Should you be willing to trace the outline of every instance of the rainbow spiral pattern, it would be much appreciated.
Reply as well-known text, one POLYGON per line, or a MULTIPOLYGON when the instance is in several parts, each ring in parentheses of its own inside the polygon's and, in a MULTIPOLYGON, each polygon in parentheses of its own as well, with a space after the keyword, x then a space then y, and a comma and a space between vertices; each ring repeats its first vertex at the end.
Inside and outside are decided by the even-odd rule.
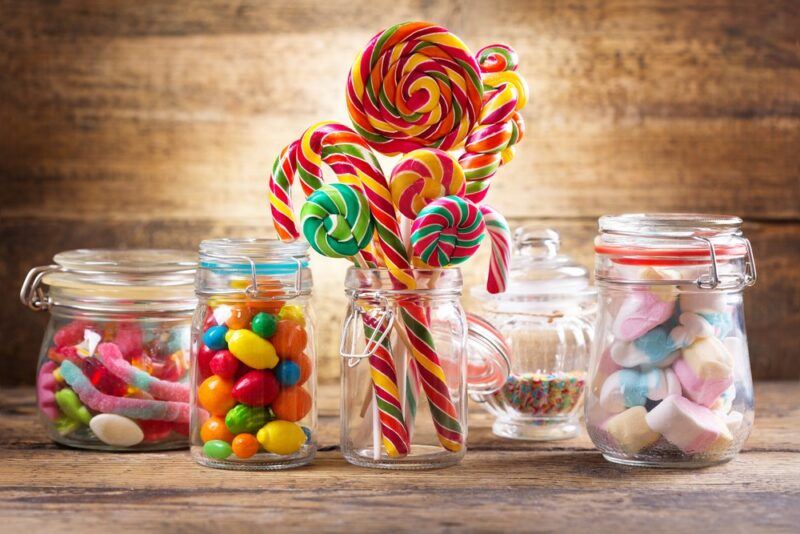
POLYGON ((466 183, 463 171, 456 158, 443 150, 426 148, 412 151, 404 156, 393 169, 390 180, 390 185, 393 202, 401 214, 413 221, 422 209, 432 201, 445 196, 454 196, 463 197, 466 190, 466 183))
POLYGON ((420 260, 424 266, 436 268, 458 265, 469 259, 477 250, 484 237, 485 224, 483 215, 474 203, 456 196, 448 196, 433 201, 424 208, 412 224, 411 243, 414 256, 420 260))
POLYGON ((301 220, 303 234, 311 246, 322 255, 333 258, 354 257, 370 243, 374 229, 366 198, 361 192, 349 185, 336 183, 329 185, 324 185, 310 195, 301 210, 301 220))

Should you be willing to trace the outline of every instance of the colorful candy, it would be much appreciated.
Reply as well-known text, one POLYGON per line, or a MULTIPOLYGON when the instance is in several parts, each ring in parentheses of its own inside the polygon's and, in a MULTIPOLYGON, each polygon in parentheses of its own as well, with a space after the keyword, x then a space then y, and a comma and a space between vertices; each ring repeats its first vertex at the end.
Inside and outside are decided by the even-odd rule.
POLYGON ((496 294, 505 292, 509 273, 509 265, 511 257, 512 237, 508 223, 501 213, 488 205, 481 205, 479 208, 484 218, 486 230, 490 238, 492 251, 486 287, 489 293, 496 294))
POLYGON ((58 365, 52 361, 48 361, 39 369, 37 381, 37 403, 40 410, 45 416, 54 421, 59 418, 59 409, 56 402, 55 393, 58 388, 58 383, 53 373, 57 369, 58 365))
POLYGON ((432 267, 443 267, 460 264, 469 259, 477 250, 484 237, 485 224, 482 213, 475 204, 459 197, 450 196, 431 201, 419 214, 412 224, 411 244, 414 255, 424 265, 432 267))
POLYGON ((78 395, 71 388, 63 388, 55 393, 54 397, 57 404, 62 413, 67 417, 83 424, 88 425, 92 417, 91 413, 87 409, 81 402, 78 395))
POLYGON ((292 422, 280 420, 276 420, 268 423, 258 431, 256 436, 258 441, 266 451, 274 454, 285 455, 289 455, 299 451, 306 441, 306 435, 300 426, 292 422))
POLYGON ((733 360, 723 342, 714 337, 707 337, 697 341, 682 351, 682 357, 675 362, 673 366, 682 386, 685 396, 695 402, 704 406, 710 406, 733 384, 733 360))
POLYGON ((204 443, 214 440, 219 440, 227 442, 231 442, 234 436, 227 426, 226 420, 218 416, 212 415, 202 424, 200 432, 201 439, 204 443))
POLYGON ((226 337, 225 337, 228 332, 228 328, 225 326, 214 326, 205 331, 203 338, 203 342, 210 350, 221 350, 227 348, 226 337))
POLYGON ((216 375, 213 375, 202 382, 197 391, 197 396, 201 406, 214 415, 223 416, 237 403, 232 394, 234 382, 222 378, 216 375))
POLYGON ((571 413, 578 407, 582 399, 585 379, 583 373, 557 373, 551 374, 532 373, 526 374, 509 376, 504 386, 492 395, 503 405, 508 404, 521 414, 541 416, 555 416, 571 413))
POLYGON ((212 373, 225 379, 233 379, 239 369, 239 361, 229 350, 221 350, 216 352, 209 362, 209 368, 212 373))
POLYGON ((291 359, 296 357, 305 350, 307 343, 307 334, 304 328, 294 321, 288 320, 279 321, 275 332, 271 340, 274 346, 276 353, 282 358, 291 359))
POLYGON ((231 443, 232 452, 240 459, 246 459, 255 455, 259 449, 259 443, 257 439, 254 435, 247 433, 243 433, 236 436, 231 443))
POLYGON ((447 196, 464 197, 466 189, 466 183, 463 171, 457 160, 450 154, 442 150, 426 148, 412 151, 405 155, 393 169, 390 180, 390 185, 393 202, 399 212, 413 221, 422 209, 434 200, 447 196))
POLYGON ((262 338, 248 329, 233 330, 229 338, 227 345, 231 353, 244 364, 254 369, 265 369, 272 368, 279 362, 274 344, 276 338, 272 337, 273 343, 262 338))
POLYGON ((276 417, 286 421, 296 422, 304 418, 311 408, 312 404, 311 396, 306 389, 298 386, 283 388, 272 403, 271 407, 276 417))
POLYGON ((270 420, 275 419, 267 408, 254 406, 250 406, 243 404, 239 404, 227 412, 225 419, 225 425, 231 433, 235 434, 248 433, 254 433, 263 426, 270 420))
MULTIPOLYGON (((269 338, 274 335, 277 328, 278 320, 276 316, 268 313, 260 312, 253 317, 251 324, 251 330, 259 336, 265 339, 269 338)), ((283 306, 282 310, 288 307, 287 306, 283 306)))
POLYGON ((646 415, 646 420, 649 427, 662 434, 671 443, 675 445, 687 454, 707 452, 720 438, 723 442, 731 440, 730 433, 727 427, 708 409, 678 395, 672 395, 662 401, 646 415))
MULTIPOLYGON (((126 385, 132 386, 142 391, 149 392, 155 399, 183 402, 189 402, 189 390, 186 384, 158 379, 147 373, 134 367, 124 359, 120 350, 114 343, 102 343, 97 348, 97 356, 103 366, 120 380, 124 388, 119 394, 124 394, 127 389, 126 385)), ((90 380, 95 383, 90 374, 90 380)))
POLYGON ((280 384, 271 370, 251 370, 240 377, 236 382, 231 392, 234 399, 239 402, 252 406, 265 406, 271 404, 275 399, 279 392, 280 384))
POLYGON ((225 460, 233 453, 231 445, 228 442, 220 440, 212 440, 205 443, 203 447, 203 454, 208 457, 219 460, 225 460))
POLYGON ((617 447, 629 454, 635 454, 658 441, 661 435, 651 429, 646 420, 647 412, 645 406, 636 406, 618 413, 606 422, 605 429, 614 440, 617 447))
POLYGON ((133 421, 129 418, 114 414, 104 413, 93 416, 89 424, 90 428, 97 438, 108 445, 125 448, 136 445, 144 441, 144 433, 140 427, 133 421))
POLYGON ((343 184, 323 185, 309 196, 301 210, 301 223, 304 236, 313 248, 324 256, 336 258, 356 256, 371 241, 374 229, 366 198, 357 188, 343 184))
POLYGON ((281 309, 277 317, 282 320, 290 320, 295 322, 305 329, 306 325, 306 320, 301 307, 294 305, 284 305, 281 309))

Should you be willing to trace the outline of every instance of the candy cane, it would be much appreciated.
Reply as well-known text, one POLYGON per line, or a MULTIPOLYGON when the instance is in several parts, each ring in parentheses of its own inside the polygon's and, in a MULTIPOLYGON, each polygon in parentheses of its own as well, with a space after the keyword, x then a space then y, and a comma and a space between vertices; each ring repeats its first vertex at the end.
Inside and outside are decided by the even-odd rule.
POLYGON ((506 290, 509 271, 509 265, 512 247, 512 237, 510 228, 505 218, 495 209, 487 205, 481 205, 479 208, 484 218, 486 230, 490 237, 492 250, 486 288, 488 292, 494 294, 501 293, 506 290))

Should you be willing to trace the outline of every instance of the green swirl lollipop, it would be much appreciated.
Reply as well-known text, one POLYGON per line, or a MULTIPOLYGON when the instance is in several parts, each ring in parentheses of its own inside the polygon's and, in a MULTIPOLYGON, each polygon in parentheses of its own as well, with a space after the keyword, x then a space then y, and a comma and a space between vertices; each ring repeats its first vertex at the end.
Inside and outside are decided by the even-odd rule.
POLYGON ((322 255, 335 258, 356 256, 371 240, 374 232, 374 224, 366 198, 361 192, 348 184, 334 183, 319 188, 310 195, 300 211, 303 234, 312 247, 322 255))

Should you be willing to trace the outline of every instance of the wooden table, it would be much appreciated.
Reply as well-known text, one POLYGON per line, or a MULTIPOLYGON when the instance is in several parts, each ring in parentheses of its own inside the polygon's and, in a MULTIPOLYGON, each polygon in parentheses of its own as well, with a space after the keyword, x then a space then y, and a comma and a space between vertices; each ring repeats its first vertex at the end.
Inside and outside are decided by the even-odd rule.
POLYGON ((312 466, 291 471, 254 473, 211 470, 195 465, 184 452, 113 454, 71 450, 49 443, 36 419, 32 389, 5 389, 0 397, 0 532, 73 531, 177 531, 220 530, 237 533, 260 525, 266 532, 303 531, 490 531, 503 530, 651 532, 665 530, 681 532, 690 530, 752 532, 770 528, 797 532, 800 521, 800 382, 772 382, 757 385, 757 413, 754 431, 740 457, 725 465, 690 471, 633 469, 606 463, 584 435, 571 441, 542 443, 508 441, 492 437, 489 417, 475 409, 470 424, 469 453, 461 466, 428 472, 389 472, 348 466, 335 448, 337 434, 336 389, 332 386, 321 388, 321 440, 324 448, 312 466))

